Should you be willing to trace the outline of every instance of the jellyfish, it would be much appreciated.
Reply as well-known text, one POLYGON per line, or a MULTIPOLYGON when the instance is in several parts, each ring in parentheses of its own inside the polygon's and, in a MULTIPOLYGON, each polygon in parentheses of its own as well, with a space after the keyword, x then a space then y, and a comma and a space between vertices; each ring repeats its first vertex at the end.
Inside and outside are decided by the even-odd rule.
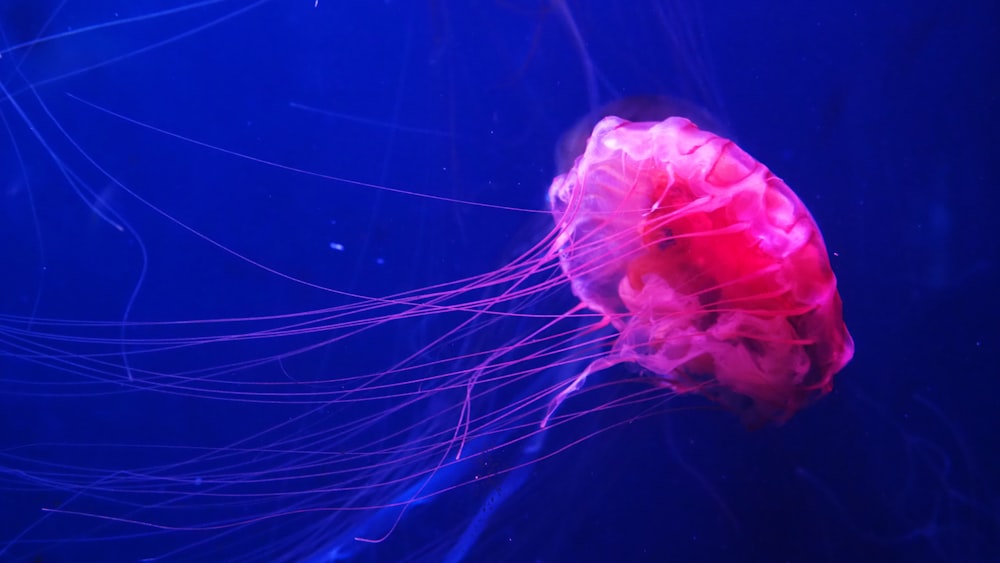
MULTIPOLYGON (((629 451, 601 457, 616 432, 638 442, 642 425, 678 419, 682 403, 725 423, 729 418, 691 392, 709 396, 753 426, 782 421, 826 389, 850 353, 822 240, 797 197, 721 136, 712 119, 689 104, 657 116, 594 105, 632 81, 643 42, 660 45, 677 6, 655 4, 646 28, 628 11, 570 13, 567 3, 553 2, 528 18, 513 11, 463 12, 463 18, 388 4, 351 9, 328 1, 304 7, 259 0, 234 8, 229 2, 167 2, 154 12, 93 14, 88 3, 64 3, 39 15, 27 4, 4 12, 0 55, 6 228, 11 230, 0 329, 5 440, 0 451, 0 487, 15 506, 0 538, 2 558, 173 560, 463 560, 487 554, 537 555, 539 535, 551 546, 571 545, 571 522, 602 516, 601 495, 627 496, 574 470, 584 455, 593 471, 610 471, 629 451), (705 148, 691 153, 721 164, 700 175, 680 176, 686 159, 635 158, 626 169, 594 158, 630 131, 650 148, 664 129, 703 138, 705 148), (580 27, 605 42, 609 23, 630 31, 629 57, 607 47, 612 64, 587 54, 580 27), (578 105, 535 97, 553 79, 587 85, 578 105), (809 240, 750 259, 780 242, 777 234, 755 244, 752 237, 782 227, 809 240), (564 139, 557 140, 567 123, 590 110, 595 119, 564 139), (390 31, 355 37, 359 20, 390 31), (725 182, 708 197, 697 177, 725 182), (470 50, 464 45, 487 38, 499 48, 470 50), (525 32, 509 34, 494 16, 507 18, 525 32), (279 39, 244 45, 245 34, 279 39), (562 155, 553 168, 549 158, 555 144, 562 155)), ((664 475, 701 482, 676 455, 664 475)), ((706 514, 729 513, 722 502, 709 502, 706 514)))

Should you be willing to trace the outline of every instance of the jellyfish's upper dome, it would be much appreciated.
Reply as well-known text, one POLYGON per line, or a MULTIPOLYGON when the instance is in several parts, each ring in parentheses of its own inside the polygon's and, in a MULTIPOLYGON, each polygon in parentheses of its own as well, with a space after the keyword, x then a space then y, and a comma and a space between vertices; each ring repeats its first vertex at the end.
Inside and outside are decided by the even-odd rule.
POLYGON ((738 410, 746 422, 781 421, 832 387, 832 378, 853 356, 853 343, 843 322, 839 295, 822 236, 806 207, 787 185, 730 140, 701 129, 684 117, 670 117, 660 122, 631 122, 619 117, 606 117, 596 125, 583 153, 569 171, 554 180, 548 196, 558 226, 555 247, 575 294, 589 307, 603 314, 622 333, 610 354, 611 362, 634 362, 656 374, 661 382, 678 391, 698 391, 738 410))

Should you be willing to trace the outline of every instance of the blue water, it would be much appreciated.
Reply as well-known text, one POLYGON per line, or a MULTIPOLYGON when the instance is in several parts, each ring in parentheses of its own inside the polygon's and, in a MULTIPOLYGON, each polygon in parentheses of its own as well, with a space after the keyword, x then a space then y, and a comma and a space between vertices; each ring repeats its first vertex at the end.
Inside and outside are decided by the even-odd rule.
MULTIPOLYGON (((722 3, 694 8, 683 2, 590 3, 249 1, 155 2, 0 0, 0 550, 1 561, 999 561, 1000 552, 1000 449, 995 446, 1000 348, 996 211, 1000 17, 989 2, 847 2, 831 7, 799 2, 722 3), (372 372, 412 358, 415 364, 462 356, 517 341, 539 325, 531 318, 485 320, 444 313, 382 326, 339 343, 323 333, 226 343, 204 339, 291 324, 280 320, 153 327, 128 323, 280 315, 344 305, 353 299, 329 290, 378 297, 499 269, 542 238, 551 226, 544 207, 558 139, 577 119, 608 101, 641 95, 670 95, 694 103, 798 193, 823 231, 858 352, 830 393, 783 425, 750 431, 704 398, 652 395, 644 385, 612 385, 636 375, 622 367, 587 383, 606 386, 560 407, 568 415, 639 392, 644 399, 540 432, 540 416, 465 441, 462 457, 441 438, 414 458, 396 452, 376 471, 341 459, 397 432, 400 445, 428 446, 427 436, 456 429, 463 388, 445 389, 403 409, 389 392, 346 408, 322 398, 335 378, 372 372), (152 338, 197 338, 202 344, 145 352, 152 338), (107 321, 107 326, 52 327, 50 320, 107 321), (262 382, 279 384, 281 392, 248 402, 262 382), (446 343, 413 356, 424 344, 462 325, 446 343), (383 416, 352 434, 344 422, 383 416), (363 486, 357 494, 329 489, 350 483, 363 486), (211 371, 262 357, 271 362, 211 371)), ((475 415, 504 413, 504 408, 573 378, 583 361, 569 351, 521 364, 534 373, 473 403, 475 415)), ((520 304, 518 312, 550 314, 573 306, 565 287, 520 304)), ((424 369, 423 375, 475 367, 475 361, 455 360, 424 369)))

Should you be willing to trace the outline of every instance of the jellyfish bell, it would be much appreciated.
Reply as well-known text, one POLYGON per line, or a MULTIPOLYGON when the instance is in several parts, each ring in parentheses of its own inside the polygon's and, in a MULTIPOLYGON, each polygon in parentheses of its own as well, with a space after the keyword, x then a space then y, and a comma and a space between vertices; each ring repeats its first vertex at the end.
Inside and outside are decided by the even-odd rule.
POLYGON ((574 166, 553 181, 548 198, 558 227, 554 247, 575 295, 588 307, 601 313, 620 333, 610 352, 594 362, 555 399, 554 408, 583 384, 590 373, 621 363, 634 363, 652 372, 654 381, 678 393, 699 392, 736 411, 749 426, 786 420, 809 401, 831 390, 832 378, 853 356, 853 343, 843 321, 841 302, 820 230, 804 204, 783 181, 729 140, 701 129, 684 117, 668 117, 662 121, 634 122, 613 115, 599 120, 574 166))

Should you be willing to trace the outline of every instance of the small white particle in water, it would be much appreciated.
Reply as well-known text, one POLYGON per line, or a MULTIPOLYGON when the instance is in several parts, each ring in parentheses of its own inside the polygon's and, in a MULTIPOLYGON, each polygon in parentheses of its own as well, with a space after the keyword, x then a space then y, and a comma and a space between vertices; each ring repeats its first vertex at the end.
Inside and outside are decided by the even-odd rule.
POLYGON ((344 247, 342 244, 335 242, 331 242, 329 246, 330 246, 331 249, 339 251, 344 251, 344 247))
POLYGON ((385 264, 385 260, 383 258, 379 257, 375 259, 375 263, 378 265, 383 265, 385 264))

